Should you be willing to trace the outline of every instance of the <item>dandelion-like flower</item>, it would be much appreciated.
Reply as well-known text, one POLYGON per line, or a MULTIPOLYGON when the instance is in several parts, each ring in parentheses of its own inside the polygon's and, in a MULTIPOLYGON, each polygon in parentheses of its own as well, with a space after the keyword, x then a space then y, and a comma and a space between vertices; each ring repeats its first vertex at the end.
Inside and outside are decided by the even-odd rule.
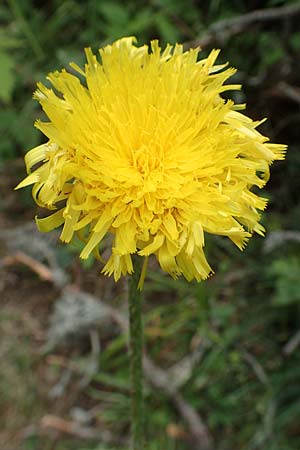
POLYGON ((150 52, 147 45, 138 47, 134 37, 121 39, 99 50, 101 63, 90 49, 86 50, 87 62, 83 70, 71 62, 71 67, 79 76, 64 70, 49 74, 48 79, 55 89, 50 89, 39 83, 33 98, 38 99, 50 122, 37 121, 35 126, 46 135, 49 141, 29 151, 25 157, 28 175, 18 188, 33 184, 33 197, 38 205, 55 211, 48 217, 36 220, 40 231, 49 231, 63 224, 61 240, 70 243, 75 233, 86 243, 80 255, 84 260, 93 252, 99 256, 99 245, 108 232, 113 236, 111 254, 103 269, 104 273, 117 279, 133 270, 131 255, 136 253, 145 258, 154 253, 163 270, 175 277, 182 275, 188 280, 205 278, 212 272, 204 253, 205 233, 228 236, 241 250, 253 232, 263 234, 264 228, 259 224, 260 212, 266 205, 266 199, 260 197, 251 190, 253 186, 263 187, 269 177, 269 166, 274 160, 284 159, 285 146, 273 144, 255 128, 262 122, 255 122, 238 111, 245 107, 221 98, 222 92, 241 87, 223 83, 236 72, 225 65, 214 65, 219 51, 214 49, 207 58, 197 61, 199 48, 184 52, 181 45, 168 46, 162 52, 157 41, 152 41, 150 52))

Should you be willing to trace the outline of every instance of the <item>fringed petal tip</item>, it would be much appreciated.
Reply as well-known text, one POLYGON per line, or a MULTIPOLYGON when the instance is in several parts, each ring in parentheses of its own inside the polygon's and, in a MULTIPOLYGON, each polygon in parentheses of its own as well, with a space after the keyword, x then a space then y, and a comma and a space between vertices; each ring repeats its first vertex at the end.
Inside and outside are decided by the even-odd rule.
POLYGON ((285 159, 288 148, 288 146, 283 144, 277 145, 278 144, 273 144, 273 145, 278 148, 273 149, 276 156, 276 160, 283 160, 285 159))

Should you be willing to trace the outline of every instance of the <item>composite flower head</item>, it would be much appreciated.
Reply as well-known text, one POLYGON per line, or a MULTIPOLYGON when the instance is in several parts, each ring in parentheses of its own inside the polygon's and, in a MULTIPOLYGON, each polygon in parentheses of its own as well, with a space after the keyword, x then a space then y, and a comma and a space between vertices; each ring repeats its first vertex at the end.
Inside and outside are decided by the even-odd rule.
POLYGON ((18 188, 33 184, 33 197, 38 204, 53 211, 48 217, 36 220, 40 231, 48 231, 62 225, 61 241, 70 242, 76 233, 86 243, 80 255, 84 260, 93 252, 98 255, 100 243, 108 233, 112 236, 111 254, 103 269, 104 274, 113 274, 116 280, 133 270, 131 255, 135 253, 143 257, 154 254, 163 270, 175 277, 182 275, 189 280, 203 280, 212 272, 204 253, 205 234, 209 233, 229 237, 241 250, 254 231, 262 235, 264 228, 259 224, 260 212, 266 205, 266 200, 253 192, 252 187, 263 188, 269 176, 269 165, 275 160, 284 158, 285 146, 272 143, 256 129, 259 124, 239 112, 244 106, 222 98, 222 92, 240 87, 224 83, 235 73, 234 69, 215 64, 219 51, 214 49, 207 58, 198 60, 199 48, 184 52, 181 45, 167 46, 162 52, 157 41, 151 42, 150 50, 146 45, 138 47, 133 37, 121 39, 99 50, 99 59, 87 48, 86 53, 87 62, 83 70, 71 63, 72 73, 63 70, 48 74, 53 90, 40 83, 34 95, 49 118, 49 122, 36 121, 36 127, 48 137, 48 142, 29 151, 25 157, 28 175, 18 188))

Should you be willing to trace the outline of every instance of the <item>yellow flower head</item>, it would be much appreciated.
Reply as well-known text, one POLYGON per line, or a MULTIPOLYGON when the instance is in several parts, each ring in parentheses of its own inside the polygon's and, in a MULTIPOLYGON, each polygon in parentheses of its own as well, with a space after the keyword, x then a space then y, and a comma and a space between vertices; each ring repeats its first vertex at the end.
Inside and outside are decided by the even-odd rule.
POLYGON ((65 71, 50 73, 47 77, 55 89, 49 89, 40 83, 34 95, 49 118, 49 122, 36 121, 36 125, 50 140, 26 153, 25 160, 29 175, 18 188, 33 184, 33 197, 39 205, 56 211, 48 218, 36 219, 40 231, 48 231, 63 224, 61 240, 69 243, 76 232, 86 244, 80 255, 84 260, 93 252, 98 254, 99 244, 108 232, 113 236, 111 255, 102 271, 108 275, 114 274, 115 279, 133 271, 131 255, 135 253, 145 258, 154 253, 163 270, 176 277, 182 274, 187 280, 207 278, 211 270, 204 253, 205 233, 228 236, 241 250, 253 232, 262 234, 264 230, 258 221, 267 201, 251 191, 252 186, 263 187, 269 176, 269 165, 275 160, 284 159, 285 145, 268 144, 268 139, 255 130, 259 124, 239 112, 243 107, 221 97, 222 92, 241 87, 224 83, 236 70, 214 64, 219 51, 213 50, 207 58, 197 61, 199 50, 194 48, 184 53, 182 45, 168 46, 162 52, 157 41, 152 41, 150 51, 146 45, 137 48, 134 37, 121 39, 99 50, 101 63, 90 49, 86 50, 87 62, 83 71, 74 64, 70 65, 82 78, 65 71))

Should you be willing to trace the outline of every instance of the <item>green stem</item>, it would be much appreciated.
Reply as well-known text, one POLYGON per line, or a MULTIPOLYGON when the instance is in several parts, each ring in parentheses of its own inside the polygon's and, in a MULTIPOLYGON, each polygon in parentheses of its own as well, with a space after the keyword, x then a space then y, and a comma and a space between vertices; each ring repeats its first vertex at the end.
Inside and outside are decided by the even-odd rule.
POLYGON ((128 294, 129 310, 130 345, 130 357, 132 406, 131 410, 132 446, 132 450, 144 450, 144 413, 143 390, 143 372, 142 368, 143 350, 143 335, 142 312, 142 296, 141 292, 138 288, 138 285, 142 269, 142 258, 138 256, 133 255, 133 261, 134 273, 130 277, 128 282, 129 286, 128 294))

